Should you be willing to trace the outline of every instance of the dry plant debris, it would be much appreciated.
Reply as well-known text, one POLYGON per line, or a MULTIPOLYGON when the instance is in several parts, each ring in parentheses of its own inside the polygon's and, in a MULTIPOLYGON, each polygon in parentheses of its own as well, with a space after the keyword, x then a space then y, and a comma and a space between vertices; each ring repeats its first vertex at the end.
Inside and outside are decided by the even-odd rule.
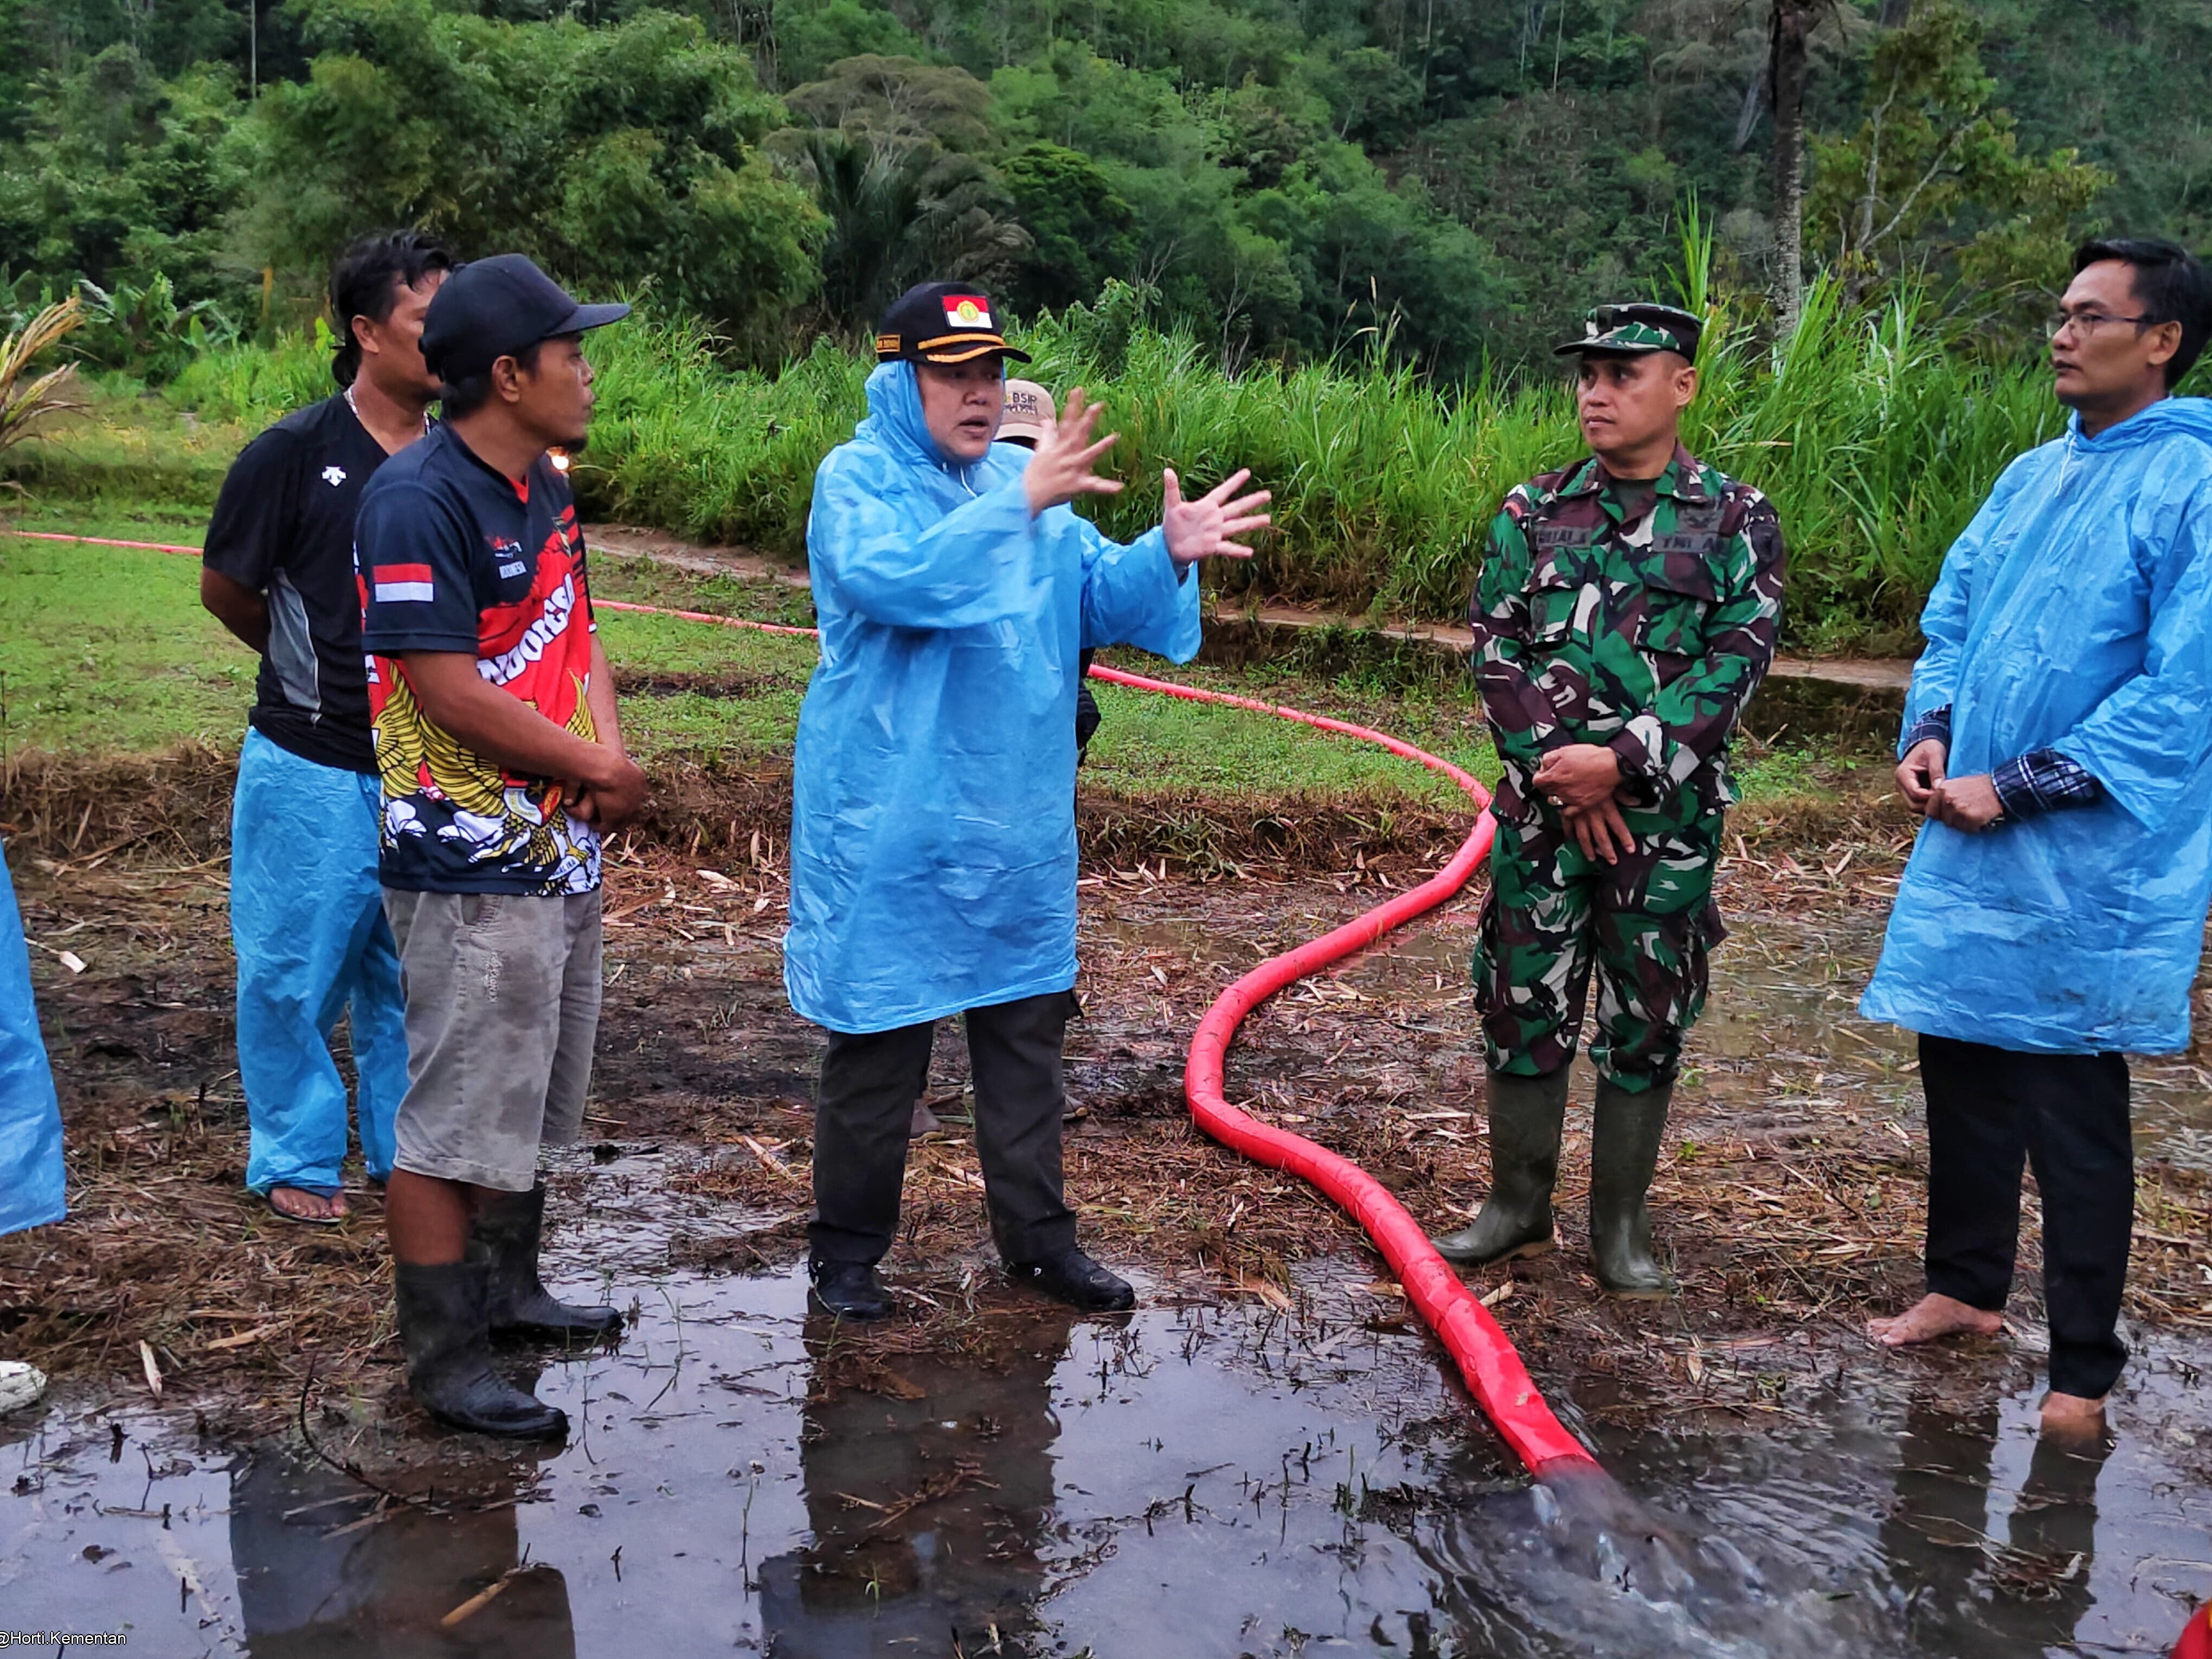
MULTIPOLYGON (((377 1198, 356 1186, 344 1226, 307 1231, 276 1220, 241 1191, 245 1122, 234 1063, 222 863, 180 835, 111 844, 102 812, 79 805, 17 867, 70 1134, 72 1219, 0 1242, 0 1334, 14 1355, 144 1398, 143 1344, 168 1395, 243 1425, 287 1417, 311 1368, 331 1395, 401 1401, 377 1198)), ((1904 824, 1873 808, 1840 835, 1746 821, 1722 877, 1734 935, 1721 954, 1712 1013, 1694 1040, 1652 1202, 1685 1293, 1664 1306, 1618 1304, 1598 1292, 1583 1251, 1586 1112, 1571 1115, 1555 1255, 1474 1275, 1541 1377, 1736 1413, 1784 1412, 1788 1385, 1820 1365, 1897 1364, 1867 1349, 1859 1324, 1917 1289, 1925 1152, 1908 1047, 1849 1014, 1905 847, 1904 824)), ((1249 1298, 1285 1313, 1307 1295, 1316 1263, 1349 1263, 1378 1330, 1411 1329, 1352 1224, 1295 1180, 1236 1158, 1190 1128, 1180 1099, 1183 1045, 1206 1002, 1246 965, 1328 927, 1433 868, 1457 837, 1443 823, 1416 835, 1292 836, 1309 862, 1210 858, 1185 864, 1156 852, 1092 858, 1085 878, 1085 1018, 1071 1030, 1067 1178, 1098 1253, 1146 1270, 1158 1296, 1249 1298)), ((624 1274, 785 1269, 803 1253, 816 1037, 783 1004, 775 944, 784 924, 784 847, 768 825, 732 816, 698 844, 626 837, 610 855, 608 997, 587 1136, 604 1159, 653 1150, 653 1191, 674 1233, 665 1258, 624 1274)), ((1372 951, 1279 998, 1251 1019, 1230 1059, 1231 1098, 1361 1162, 1428 1225, 1455 1225, 1486 1190, 1481 1054, 1465 981, 1478 896, 1472 894, 1372 951)), ((969 1342, 975 1322, 956 1314, 992 1276, 961 1039, 950 1024, 940 1033, 929 1097, 947 1128, 914 1147, 902 1238, 888 1266, 912 1312, 854 1352, 969 1342)), ((2174 1160, 2144 1158, 2128 1316, 2148 1328, 2212 1328, 2212 1159, 2174 1160)), ((2143 1089, 2202 1103, 2198 1055, 2139 1066, 2143 1089)), ((561 1178, 556 1226, 604 1181, 581 1157, 561 1178)), ((2032 1249, 2014 1317, 2033 1322, 2032 1249)))

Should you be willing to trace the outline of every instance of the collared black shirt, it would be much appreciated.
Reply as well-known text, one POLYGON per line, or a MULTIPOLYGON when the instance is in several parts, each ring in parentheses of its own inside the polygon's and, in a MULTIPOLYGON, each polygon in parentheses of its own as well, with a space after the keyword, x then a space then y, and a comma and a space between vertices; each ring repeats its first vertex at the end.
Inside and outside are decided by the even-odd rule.
POLYGON ((362 487, 387 456, 341 394, 289 416, 256 437, 235 459, 226 477, 205 538, 204 566, 266 596, 270 635, 258 675, 251 724, 273 742, 310 762, 362 773, 375 772, 353 547, 354 521, 362 487))

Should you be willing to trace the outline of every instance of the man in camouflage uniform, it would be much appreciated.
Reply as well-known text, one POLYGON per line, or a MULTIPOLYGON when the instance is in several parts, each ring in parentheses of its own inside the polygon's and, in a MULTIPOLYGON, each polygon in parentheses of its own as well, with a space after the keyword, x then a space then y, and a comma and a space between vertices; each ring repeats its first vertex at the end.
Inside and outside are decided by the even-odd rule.
POLYGON ((1598 980, 1590 1240, 1600 1282, 1623 1296, 1664 1296, 1674 1285, 1652 1256, 1645 1193, 1655 1168, 1684 1034, 1702 1010, 1709 950, 1725 935, 1711 892, 1726 806, 1734 802, 1726 741, 1776 650, 1785 555, 1778 514, 1760 493, 1696 460, 1679 443, 1679 417, 1696 393, 1698 319, 1671 307, 1635 304, 1598 307, 1562 353, 1580 355, 1577 407, 1590 457, 1514 489, 1497 516, 1471 607, 1479 685, 1504 774, 1492 809, 1498 827, 1474 971, 1488 1056, 1492 1190, 1474 1224, 1436 1242, 1447 1258, 1480 1264, 1542 1251, 1553 1242, 1552 1199, 1572 1060, 1593 966, 1598 980))

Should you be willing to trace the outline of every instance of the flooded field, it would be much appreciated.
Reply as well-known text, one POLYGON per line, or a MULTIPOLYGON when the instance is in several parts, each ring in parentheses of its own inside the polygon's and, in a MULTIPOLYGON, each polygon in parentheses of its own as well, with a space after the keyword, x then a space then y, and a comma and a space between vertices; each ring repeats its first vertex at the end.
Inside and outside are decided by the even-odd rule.
MULTIPOLYGON (((863 1332, 809 1317, 799 1271, 814 1035, 784 1008, 775 974, 778 887, 660 860, 620 870, 611 900, 610 999, 589 1138, 556 1166, 555 1265, 574 1291, 606 1286, 635 1316, 618 1352, 515 1365, 578 1425, 566 1447, 525 1455, 433 1429, 400 1388, 372 1193, 341 1231, 283 1229, 238 1197, 243 1131, 230 1065, 217 872, 51 869, 24 878, 33 938, 69 937, 85 972, 40 971, 76 1139, 77 1220, 0 1249, 7 1339, 58 1372, 49 1407, 0 1421, 0 1628, 121 1632, 154 1655, 1042 1655, 1751 1656, 2000 1659, 2028 1653, 2160 1654, 2212 1583, 2212 1261, 2203 1224, 2212 1091, 2191 1056, 2137 1068, 2145 1193, 2127 1327, 2136 1350, 2107 1443, 2073 1453, 2036 1443, 2039 1315, 2029 1249, 2007 1337, 1937 1353, 1880 1353, 1859 1324, 1916 1288, 1923 1140, 1911 1041, 1851 1012, 1880 938, 1884 872, 1740 858, 1727 876, 1732 924, 1654 1195, 1660 1238, 1686 1283, 1679 1303, 1630 1307, 1597 1295, 1581 1254, 1586 1111, 1571 1116, 1556 1255, 1473 1276, 1564 1419, 1589 1438, 1630 1501, 1533 1488, 1479 1418, 1356 1234, 1303 1188, 1195 1139, 1179 1104, 1183 1043, 1205 1002, 1252 960, 1333 926, 1418 873, 1413 866, 1201 884, 1109 869, 1085 885, 1085 1018, 1071 1034, 1070 1176, 1097 1248, 1140 1280, 1134 1316, 1076 1321, 1004 1285, 984 1239, 957 1033, 941 1036, 929 1096, 946 1129, 915 1148, 894 1321, 863 1332), (156 1401, 140 1372, 143 1339, 167 1379, 156 1401)), ((1473 897, 1261 1012, 1231 1057, 1230 1097, 1361 1159, 1427 1223, 1452 1225, 1483 1194, 1480 1051, 1465 988, 1473 897)))
MULTIPOLYGON (((1317 1265, 1292 1310, 1152 1304, 1127 1320, 1080 1322, 989 1291, 944 1310, 972 1339, 960 1357, 854 1349, 806 1307, 799 1278, 662 1275, 638 1286, 639 1324, 619 1353, 551 1365, 538 1383, 580 1426, 557 1455, 515 1459, 453 1441, 395 1503, 306 1452, 297 1434, 234 1449, 210 1443, 178 1420, 70 1394, 41 1422, 0 1430, 0 1601, 14 1626, 130 1633, 133 1652, 272 1656, 668 1654, 858 1655, 1819 1655, 2009 1659, 2027 1652, 2158 1653, 2212 1583, 2196 1369, 2212 1352, 2156 1344, 2136 1370, 2118 1443, 2082 1456, 2035 1445, 2032 1367, 1999 1356, 1969 1362, 1942 1392, 1851 1387, 1808 1397, 1769 1426, 1595 1436, 1608 1465, 1671 1537, 1660 1571, 1620 1566, 1639 1540, 1592 1531, 1511 1469, 1412 1333, 1378 1326, 1361 1274, 1317 1265)), ((324 1452, 349 1461, 386 1449, 338 1397, 313 1402, 308 1421, 324 1452)))

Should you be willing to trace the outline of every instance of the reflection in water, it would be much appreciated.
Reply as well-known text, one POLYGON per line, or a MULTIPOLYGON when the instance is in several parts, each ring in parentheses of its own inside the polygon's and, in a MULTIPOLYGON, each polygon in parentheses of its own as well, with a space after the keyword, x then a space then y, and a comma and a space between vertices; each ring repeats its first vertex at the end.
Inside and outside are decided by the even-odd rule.
POLYGON ((1327 1281, 1296 1310, 1153 1306, 1122 1324, 1043 1318, 1027 1298, 951 1298, 927 1327, 840 1334, 802 1321, 804 1281, 685 1281, 629 1352, 570 1368, 549 1390, 592 1430, 537 1468, 453 1436, 368 1454, 379 1468, 432 1455, 441 1494, 526 1492, 520 1510, 378 1520, 361 1488, 272 1444, 238 1456, 149 1413, 56 1408, 0 1431, 0 1625, 131 1632, 134 1653, 634 1658, 707 1654, 981 1656, 1077 1652, 1319 1658, 1324 1651, 1498 1659, 2017 1659, 2048 1653, 2160 1653, 2207 1589, 2207 1345, 2151 1335, 2130 1380, 2108 1462, 2034 1444, 2036 1381, 2027 1357, 1948 1356, 1942 1376, 1792 1389, 1772 1413, 1671 1433, 1620 1426, 1613 1395, 1583 1399, 1608 1466, 1638 1501, 1529 1488, 1443 1383, 1425 1345, 1360 1319, 1327 1281), (501 1593, 450 1629, 446 1618, 503 1579, 501 1593), (959 1351, 932 1358, 895 1350, 944 1338, 959 1351), (679 1304, 687 1362, 671 1364, 679 1304))
POLYGON ((514 1506, 434 1516, 406 1509, 366 1525, 360 1486, 320 1465, 304 1465, 286 1453, 265 1448, 241 1460, 234 1475, 229 1540, 249 1651, 254 1659, 414 1659, 417 1656, 458 1659, 574 1659, 576 1647, 565 1579, 556 1568, 521 1563, 514 1506), (495 1585, 497 1593, 449 1626, 443 1621, 495 1585))
POLYGON ((2090 1606, 2098 1480, 2111 1448, 2105 1439, 2074 1447, 2039 1439, 2025 1482, 2013 1502, 2005 1543, 1990 1535, 1991 1464, 1999 1434, 1999 1406, 1993 1401, 1964 1421, 1924 1404, 1911 1408, 1902 1440, 1894 1501, 1882 1527, 1883 1553, 1893 1567, 1915 1566, 1921 1582, 1909 1602, 1911 1628, 1929 1651, 1959 1651, 1986 1645, 1993 1632, 2029 1653, 2071 1641, 2090 1606))
POLYGON ((1018 1321, 979 1321, 979 1352, 956 1358, 886 1354, 824 1316, 810 1317, 804 1334, 812 1366, 799 1443, 810 1543, 763 1564, 759 1575, 764 1652, 779 1659, 837 1659, 882 1651, 923 1656, 985 1650, 1018 1656, 1037 1630, 1034 1608, 1046 1572, 1039 1554, 1054 1504, 1054 1443, 1060 1431, 1051 1395, 1054 1373, 1066 1351, 1073 1314, 1060 1310, 1040 1318, 1025 1310, 1018 1321))

